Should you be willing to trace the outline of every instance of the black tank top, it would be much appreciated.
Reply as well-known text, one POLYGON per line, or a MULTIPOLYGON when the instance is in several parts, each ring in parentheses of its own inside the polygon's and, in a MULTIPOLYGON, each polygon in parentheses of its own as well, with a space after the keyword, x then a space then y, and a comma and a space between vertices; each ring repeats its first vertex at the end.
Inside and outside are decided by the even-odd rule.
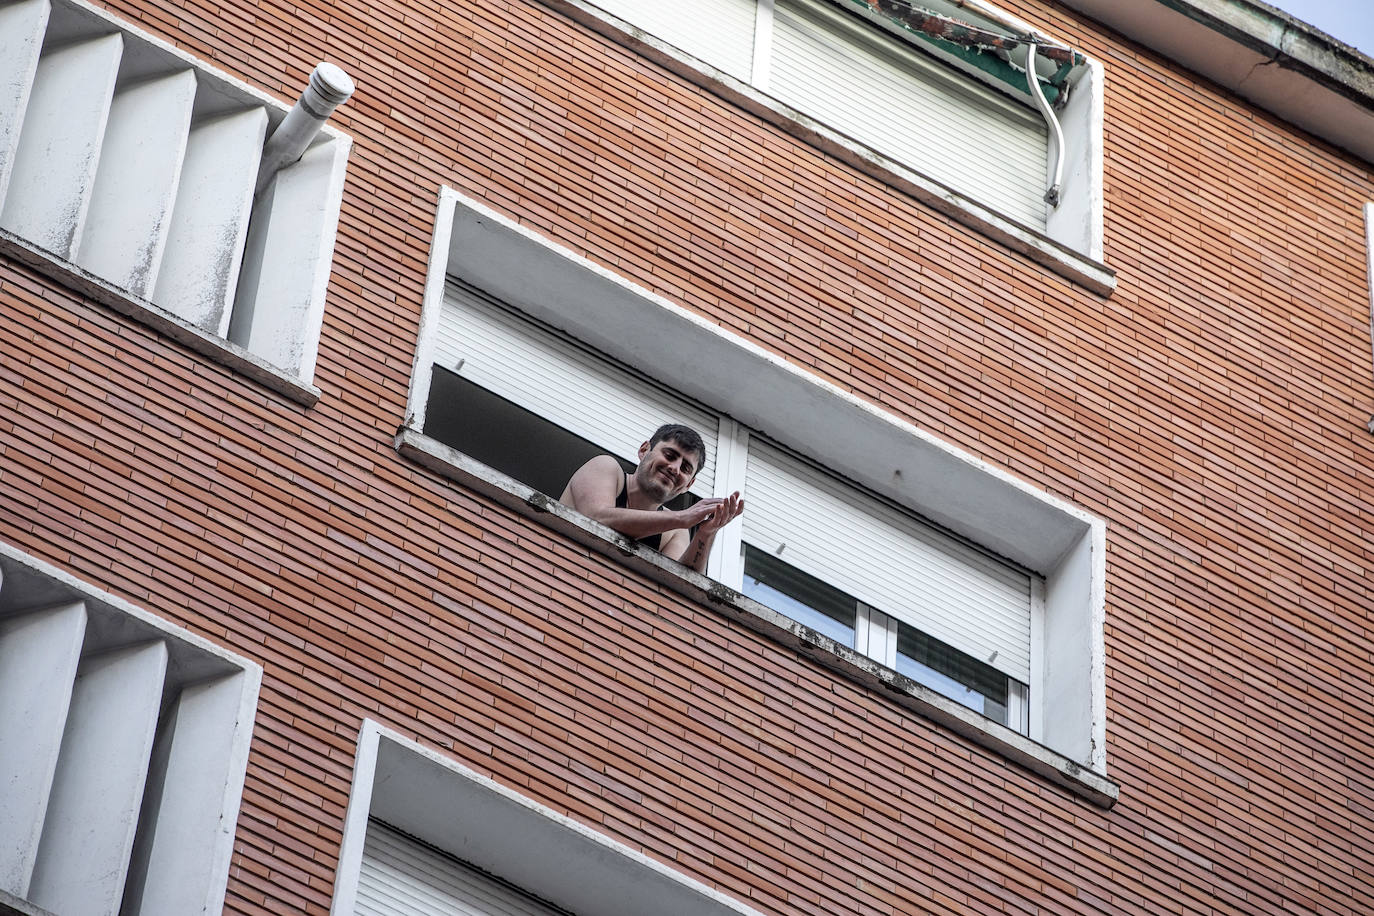
MULTIPOLYGON (((615 502, 616 508, 627 508, 628 494, 628 484, 629 476, 627 473, 623 480, 615 502)), ((650 547, 655 550, 660 550, 662 534, 653 534, 640 538, 635 541, 650 547)))

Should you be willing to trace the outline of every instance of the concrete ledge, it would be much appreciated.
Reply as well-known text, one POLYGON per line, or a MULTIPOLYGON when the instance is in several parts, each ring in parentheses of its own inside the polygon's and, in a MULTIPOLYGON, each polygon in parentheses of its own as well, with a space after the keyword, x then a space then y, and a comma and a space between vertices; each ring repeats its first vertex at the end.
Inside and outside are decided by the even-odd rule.
POLYGON ((1230 90, 1275 115, 1370 162, 1374 162, 1374 59, 1272 6, 1247 0, 1065 0, 1067 6, 1086 14, 1230 90))
POLYGON ((402 457, 531 519, 633 569, 678 594, 707 607, 838 674, 892 700, 896 704, 1036 774, 1103 809, 1110 809, 1118 799, 1120 786, 1104 775, 981 715, 703 575, 697 573, 572 510, 560 502, 414 430, 402 429, 394 440, 402 457))
POLYGON ((4 229, 0 229, 0 255, 29 267, 77 294, 95 301, 117 313, 137 322, 222 366, 257 383, 306 408, 312 407, 322 395, 319 389, 288 374, 234 343, 188 323, 148 300, 136 297, 112 284, 4 229))

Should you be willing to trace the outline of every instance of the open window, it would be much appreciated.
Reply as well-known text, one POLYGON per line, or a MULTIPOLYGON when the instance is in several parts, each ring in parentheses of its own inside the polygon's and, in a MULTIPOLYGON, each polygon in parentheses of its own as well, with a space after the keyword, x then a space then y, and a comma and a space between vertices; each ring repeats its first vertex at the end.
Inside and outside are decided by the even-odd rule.
POLYGON ((994 735, 996 727, 1027 736, 1086 766, 1103 767, 1102 524, 823 382, 767 352, 543 240, 499 215, 448 190, 442 196, 427 300, 412 382, 408 426, 397 439, 402 452, 430 462, 459 462, 466 473, 538 507, 547 507, 585 456, 600 450, 631 460, 637 447, 661 422, 685 422, 703 432, 709 455, 695 488, 701 496, 743 491, 747 506, 743 519, 720 532, 707 571, 710 577, 790 618, 819 646, 842 646, 966 710, 954 716, 994 735), (511 477, 546 495, 530 496, 511 477))
POLYGON ((749 507, 741 523, 721 531, 707 574, 853 649, 915 677, 921 684, 1024 734, 1031 634, 1032 575, 870 494, 653 380, 460 280, 451 277, 444 296, 423 428, 423 433, 555 499, 580 465, 597 454, 612 453, 630 471, 639 445, 662 423, 684 423, 702 432, 708 454, 687 499, 740 489, 749 507), (722 438, 744 470, 742 486, 716 471, 722 438), (900 633, 921 652, 902 655, 897 650, 900 633), (829 592, 844 595, 843 608, 829 592))
POLYGON ((445 288, 422 431, 429 435, 556 499, 571 476, 585 462, 598 454, 611 454, 632 471, 640 444, 664 423, 685 423, 701 432, 707 449, 706 462, 689 492, 698 497, 712 493, 718 417, 624 365, 521 313, 477 288, 456 279, 445 288))

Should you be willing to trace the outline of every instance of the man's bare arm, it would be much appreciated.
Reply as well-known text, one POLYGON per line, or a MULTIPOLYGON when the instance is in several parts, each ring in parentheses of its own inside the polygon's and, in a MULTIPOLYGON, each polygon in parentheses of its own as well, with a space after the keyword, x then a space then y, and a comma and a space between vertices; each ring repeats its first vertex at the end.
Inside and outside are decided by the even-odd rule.
MULTIPOLYGON (((678 561, 698 572, 704 572, 711 547, 717 532, 735 518, 742 514, 744 507, 744 501, 736 491, 729 498, 712 500, 717 504, 710 516, 701 522, 695 534, 679 555, 674 556, 678 561)), ((669 547, 665 543, 663 552, 670 557, 669 547)), ((686 540, 685 530, 680 540, 686 540)))
MULTIPOLYGON (((585 515, 633 539, 690 528, 708 518, 723 500, 717 499, 702 500, 685 510, 667 511, 621 508, 614 504, 625 479, 625 472, 612 456, 598 456, 585 464, 573 475, 559 500, 585 515)), ((665 538, 664 548, 671 546, 665 538)), ((673 556, 665 549, 665 555, 673 556)))

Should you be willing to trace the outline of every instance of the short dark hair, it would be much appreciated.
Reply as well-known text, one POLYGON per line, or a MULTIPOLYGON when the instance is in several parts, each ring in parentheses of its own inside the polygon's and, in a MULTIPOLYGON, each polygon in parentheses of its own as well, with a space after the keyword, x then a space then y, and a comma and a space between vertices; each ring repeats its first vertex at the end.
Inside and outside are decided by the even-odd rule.
POLYGON ((690 427, 680 424, 665 424, 657 429, 651 437, 649 445, 651 450, 661 441, 667 441, 674 442, 686 451, 693 452, 699 457, 698 465, 696 471, 700 471, 706 460, 706 451, 705 444, 700 434, 690 427))

